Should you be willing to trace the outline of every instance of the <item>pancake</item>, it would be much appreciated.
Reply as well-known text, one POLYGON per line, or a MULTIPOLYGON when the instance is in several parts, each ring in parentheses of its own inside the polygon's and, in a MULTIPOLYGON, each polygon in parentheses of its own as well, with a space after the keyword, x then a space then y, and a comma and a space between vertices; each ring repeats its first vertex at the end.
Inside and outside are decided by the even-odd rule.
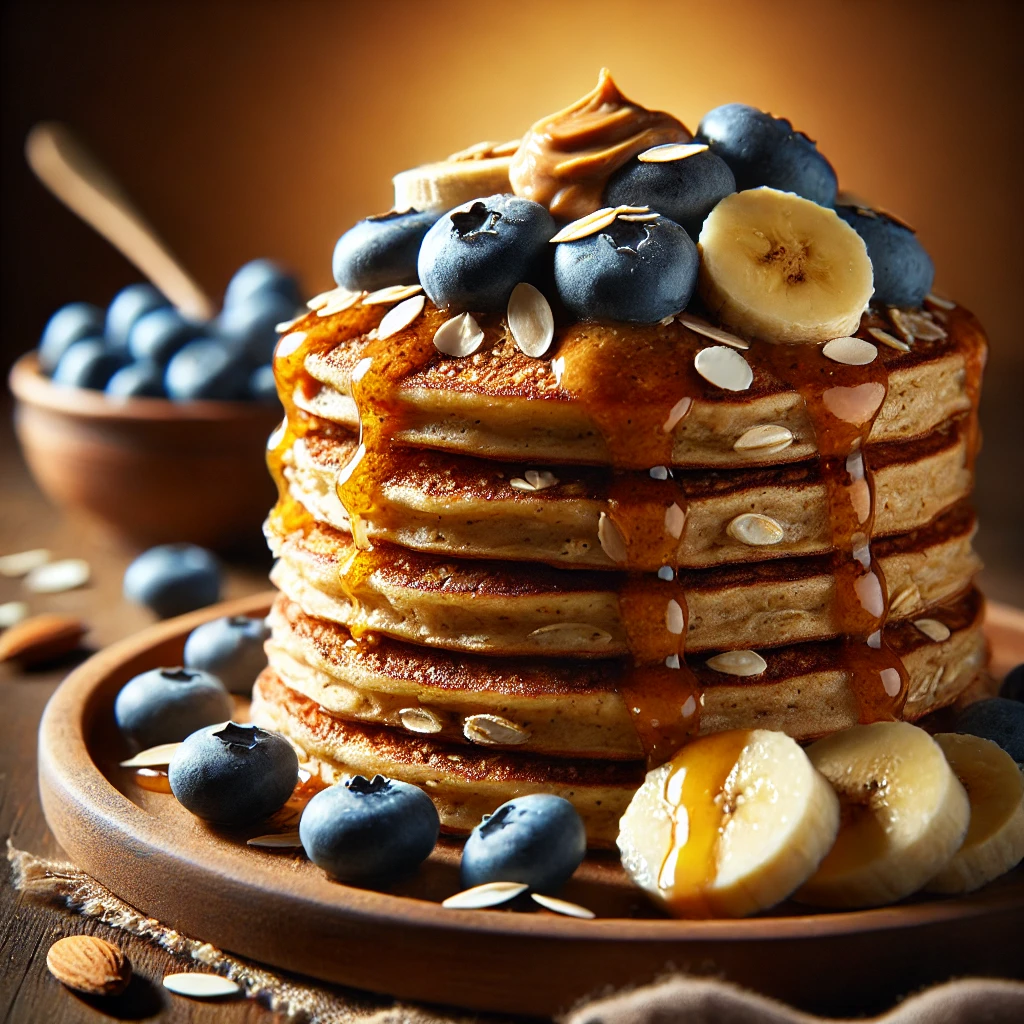
MULTIPOLYGON (((546 566, 443 558, 379 544, 370 553, 357 554, 349 535, 318 523, 284 537, 271 533, 271 545, 280 558, 271 575, 274 584, 311 615, 347 625, 358 631, 375 630, 412 642, 468 652, 602 657, 624 654, 629 649, 618 595, 630 575, 615 571, 561 570, 546 566), (342 578, 341 567, 353 558, 362 562, 362 568, 342 578)), ((840 633, 835 604, 835 581, 829 556, 684 572, 678 577, 688 603, 687 651, 767 647, 832 637, 840 633)), ((915 616, 966 588, 981 565, 971 546, 975 520, 969 506, 961 503, 925 528, 875 542, 874 553, 889 584, 892 619, 915 616)))

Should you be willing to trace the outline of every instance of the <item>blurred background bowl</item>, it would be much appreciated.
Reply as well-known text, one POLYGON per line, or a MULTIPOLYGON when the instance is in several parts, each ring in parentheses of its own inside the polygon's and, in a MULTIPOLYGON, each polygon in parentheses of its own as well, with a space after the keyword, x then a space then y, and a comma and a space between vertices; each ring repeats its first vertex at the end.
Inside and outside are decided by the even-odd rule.
POLYGON ((56 386, 40 372, 35 352, 29 352, 12 365, 9 384, 15 396, 15 428, 27 463, 38 485, 52 501, 70 511, 83 513, 132 546, 146 547, 163 542, 192 542, 224 552, 254 550, 262 547, 261 524, 276 496, 265 462, 266 439, 283 415, 279 406, 246 402, 195 401, 181 404, 158 398, 111 399, 93 390, 56 386))

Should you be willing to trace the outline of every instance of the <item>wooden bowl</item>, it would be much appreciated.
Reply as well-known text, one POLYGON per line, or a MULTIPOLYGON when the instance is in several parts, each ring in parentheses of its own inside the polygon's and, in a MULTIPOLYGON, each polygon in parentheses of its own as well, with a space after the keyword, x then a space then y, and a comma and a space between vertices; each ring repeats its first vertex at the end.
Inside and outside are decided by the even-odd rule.
MULTIPOLYGON (((1024 971, 1024 865, 975 893, 956 898, 918 897, 893 906, 863 911, 820 913, 788 903, 750 920, 670 920, 659 915, 625 876, 613 854, 590 854, 562 895, 597 912, 597 920, 581 920, 538 912, 445 910, 439 901, 458 890, 459 843, 444 840, 416 874, 384 889, 359 889, 331 881, 298 851, 246 847, 245 839, 267 831, 266 825, 232 833, 211 828, 193 817, 168 794, 145 790, 117 762, 127 754, 113 724, 112 705, 118 690, 134 673, 179 661, 187 633, 202 621, 224 614, 265 614, 273 595, 258 595, 160 623, 99 653, 69 675, 49 703, 39 729, 39 774, 43 809, 53 833, 76 864, 144 914, 151 915, 186 934, 266 964, 329 981, 408 999, 523 1015, 552 1015, 600 989, 646 983, 671 970, 719 976, 816 1012, 876 1012, 921 986, 965 974, 1019 977, 1024 971)), ((991 637, 1003 663, 1018 655, 1024 635, 1024 615, 1010 612, 991 637)))
POLYGON ((260 526, 276 496, 265 462, 265 441, 283 414, 278 407, 260 403, 197 401, 183 404, 155 398, 111 399, 96 391, 56 386, 40 372, 35 352, 30 352, 14 363, 9 384, 16 398, 15 426, 25 457, 37 484, 52 501, 68 510, 84 513, 134 545, 145 547, 159 543, 188 541, 221 550, 262 546, 260 526))

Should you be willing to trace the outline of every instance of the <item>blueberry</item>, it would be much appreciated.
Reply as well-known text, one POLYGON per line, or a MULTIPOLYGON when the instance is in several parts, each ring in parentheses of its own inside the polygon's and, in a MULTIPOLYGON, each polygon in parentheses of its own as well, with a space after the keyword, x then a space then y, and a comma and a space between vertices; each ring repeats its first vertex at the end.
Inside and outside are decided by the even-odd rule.
POLYGON ((224 298, 224 307, 228 308, 244 303, 256 295, 263 293, 274 293, 286 300, 292 311, 302 304, 298 283, 295 277, 278 263, 268 259, 256 259, 245 264, 235 273, 227 287, 224 298))
POLYGON ((165 307, 148 312, 137 319, 129 333, 128 348, 133 360, 150 360, 164 364, 187 343, 202 334, 201 326, 187 320, 172 307, 165 307))
POLYGON ((605 191, 604 201, 607 206, 648 206, 680 225, 696 240, 705 219, 717 203, 736 190, 735 177, 726 162, 709 150, 679 160, 660 162, 630 161, 612 176, 605 191))
POLYGON ((104 389, 111 378, 126 362, 125 357, 109 348, 102 338, 91 338, 74 342, 62 355, 53 373, 52 381, 57 385, 100 390, 104 389))
POLYGON ((1008 672, 1003 681, 999 693, 1000 697, 1024 703, 1024 663, 1016 666, 1008 672))
POLYGON ((640 323, 654 323, 685 308, 695 289, 699 262, 696 245, 684 229, 671 220, 661 217, 656 220, 643 222, 616 220, 604 230, 575 241, 555 245, 554 264, 555 283, 563 303, 574 316, 582 320, 602 319, 640 323))
POLYGON ((587 845, 584 825, 577 811, 568 800, 549 794, 532 794, 507 801, 475 827, 464 846, 461 863, 462 886, 470 887, 494 881, 522 882, 539 892, 555 892, 566 882, 583 860, 587 845))
POLYGON ((801 132, 795 131, 788 120, 774 117, 754 107, 737 103, 731 103, 716 108, 705 115, 699 126, 695 141, 707 143, 732 169, 739 190, 765 186, 795 193, 824 206, 833 206, 837 189, 836 174, 828 160, 818 152, 816 144, 801 132))
POLYGON ((131 329, 139 318, 152 311, 170 305, 166 297, 150 284, 139 283, 126 287, 115 296, 107 310, 104 333, 113 349, 126 350, 131 329))
POLYGON ((196 730, 231 718, 232 700, 221 681, 209 673, 181 668, 160 668, 134 676, 119 692, 114 705, 115 719, 123 735, 139 750, 162 744, 181 741, 196 730))
POLYGON ((424 236, 440 215, 435 212, 408 211, 399 213, 391 212, 362 220, 339 238, 333 253, 332 266, 334 279, 339 285, 354 290, 373 290, 392 285, 417 284, 417 258, 424 236))
POLYGON ((417 787, 377 775, 371 781, 358 775, 316 794, 303 811, 299 825, 300 839, 308 857, 329 874, 341 881, 359 883, 409 872, 429 856, 437 841, 440 825, 437 811, 431 799, 417 787))
POLYGON ((210 552, 194 544, 162 544, 143 552, 128 567, 123 578, 123 593, 128 600, 147 606, 161 617, 170 617, 213 604, 219 599, 221 584, 219 563, 210 552))
POLYGON ((991 740, 1000 746, 1017 762, 1024 764, 1024 704, 1003 696, 971 703, 958 717, 955 724, 955 732, 970 734, 991 740))
POLYGON ((263 619, 240 616, 218 618, 200 625, 189 634, 184 647, 184 662, 187 667, 204 670, 217 676, 231 692, 248 693, 258 675, 266 666, 267 661, 263 646, 268 633, 263 619))
POLYGON ((262 821, 281 808, 293 793, 298 777, 298 760, 294 749, 281 735, 253 726, 229 722, 193 731, 172 757, 168 772, 171 789, 177 800, 194 815, 211 822, 224 825, 245 825, 262 821))
POLYGON ((167 366, 164 384, 169 397, 176 401, 207 400, 231 400, 243 398, 247 392, 249 368, 243 356, 218 340, 202 338, 190 342, 174 355, 167 366))
POLYGON ((504 312, 510 295, 516 284, 536 276, 547 253, 549 239, 557 232, 555 222, 545 207, 514 195, 496 195, 466 203, 442 216, 425 235, 418 257, 418 275, 426 294, 439 307, 455 311, 504 312))
POLYGON ((902 307, 919 307, 932 286, 934 275, 933 262, 911 229, 884 214, 871 211, 861 212, 860 208, 839 205, 835 211, 863 238, 872 266, 875 290, 872 299, 879 304, 902 307))
POLYGON ((144 397, 164 397, 163 379, 164 371, 160 364, 147 360, 142 360, 122 367, 111 377, 105 388, 105 393, 109 396, 117 398, 144 397))
POLYGON ((47 374, 52 374, 61 357, 72 344, 83 339, 99 337, 103 331, 103 311, 89 303, 77 302, 64 306, 52 315, 45 327, 40 340, 38 354, 40 369, 47 374))
POLYGON ((252 365, 256 365, 270 361, 277 339, 276 324, 295 318, 296 307, 289 299, 273 292, 263 292, 225 308, 218 320, 217 331, 230 342, 230 347, 237 351, 243 352, 252 365))
POLYGON ((273 365, 268 363, 253 370, 249 377, 248 384, 248 396, 256 401, 265 402, 279 402, 274 373, 273 365))

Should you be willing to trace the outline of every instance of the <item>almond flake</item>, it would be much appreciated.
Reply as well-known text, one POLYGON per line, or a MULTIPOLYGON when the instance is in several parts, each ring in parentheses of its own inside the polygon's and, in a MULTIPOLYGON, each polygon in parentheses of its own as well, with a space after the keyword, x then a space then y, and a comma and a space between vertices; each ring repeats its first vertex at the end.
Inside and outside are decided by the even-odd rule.
POLYGON ((296 331, 285 335, 280 338, 277 343, 274 354, 274 359, 284 359, 295 353, 307 338, 307 333, 302 331, 296 331))
POLYGON ((529 732, 507 719, 493 714, 479 714, 466 717, 464 722, 463 733, 466 739, 472 742, 488 745, 518 745, 526 742, 529 738, 529 732))
POLYGON ((440 717, 428 709, 420 707, 409 707, 401 709, 398 713, 401 723, 407 730, 419 734, 435 734, 441 732, 443 728, 443 723, 440 717))
POLYGON ((480 348, 485 339, 484 333, 473 316, 468 313, 462 313, 441 325, 434 334, 433 341, 435 348, 443 354, 459 358, 472 355, 480 348))
POLYGON ((872 327, 867 330, 876 340, 898 351, 906 353, 910 351, 910 346, 881 328, 872 327))
POLYGON ((666 605, 665 620, 666 628, 668 632, 674 635, 681 635, 685 627, 685 616, 682 607, 677 600, 671 599, 666 605))
POLYGON ((416 295, 401 302, 386 313, 379 324, 377 336, 380 339, 385 339, 390 337, 409 326, 420 314, 424 308, 425 300, 424 295, 416 295))
POLYGON ((552 647, 562 647, 569 646, 574 648, 592 645, 604 645, 610 643, 612 635, 603 630, 587 623, 561 622, 547 625, 534 630, 526 637, 536 641, 543 646, 552 647))
POLYGON ((620 564, 626 562, 628 558, 627 546, 619 529, 605 512, 601 512, 599 517, 598 530, 598 537, 602 548, 605 553, 612 561, 620 564))
POLYGON ((868 365, 877 358, 878 351, 876 346, 864 340, 854 337, 840 337, 829 341, 822 347, 822 354, 833 361, 846 365, 855 366, 868 365))
POLYGON ((764 658, 756 652, 751 650, 738 650, 721 653, 707 660, 706 665, 713 670, 720 673, 741 677, 749 677, 762 674, 767 669, 767 664, 764 658))
POLYGON ((670 411, 665 421, 662 426, 662 431, 667 434, 672 432, 687 414, 692 405, 692 399, 689 397, 683 397, 677 401, 670 411))
POLYGON ((525 479, 517 477, 510 479, 509 483, 512 489, 519 491, 532 492, 536 491, 536 487, 525 479))
POLYGON ((489 882, 468 889, 449 897, 442 902, 441 906, 447 909, 484 909, 505 903, 519 896, 529 888, 527 884, 514 882, 489 882))
POLYGON ((336 288, 318 294, 309 299, 306 304, 308 309, 315 311, 318 310, 343 294, 349 294, 348 289, 336 288))
POLYGON ((262 835, 248 839, 246 845, 271 849, 301 848, 302 844, 297 830, 285 832, 262 835))
POLYGON ((398 285, 385 287, 365 295, 362 301, 362 305, 387 304, 393 304, 416 295, 422 292, 422 286, 418 284, 411 285, 398 285))
POLYGON ((25 602, 17 601, 11 601, 0 604, 0 630, 4 630, 13 626, 26 619, 29 614, 29 607, 25 602))
POLYGON ((659 219, 660 214, 653 212, 648 213, 634 214, 622 213, 618 214, 616 219, 626 222, 632 222, 645 223, 652 222, 659 219))
POLYGON ((510 332, 518 348, 526 355, 535 358, 540 358, 546 353, 553 339, 554 321, 552 310, 544 295, 534 286, 526 282, 521 282, 513 289, 507 305, 507 318, 510 332))
POLYGON ((531 484, 535 490, 543 490, 558 484, 559 480, 550 471, 546 471, 527 470, 524 475, 527 482, 531 484))
POLYGON ((653 163, 671 162, 687 158, 709 150, 709 145, 697 143, 669 143, 653 147, 638 154, 637 158, 640 162, 653 163))
POLYGON ((889 609, 890 613, 898 615, 921 602, 921 596, 918 587, 912 584, 903 589, 890 600, 889 609))
POLYGON ((163 979, 164 987, 176 994, 199 999, 217 998, 241 993, 240 986, 233 981, 219 975, 194 972, 167 974, 163 979))
POLYGON ((931 618, 923 618, 914 621, 914 626, 921 632, 934 642, 942 642, 948 639, 951 635, 951 631, 948 626, 938 620, 931 618))
POLYGON ((161 767, 168 766, 173 756, 182 745, 181 741, 157 745, 142 751, 127 760, 120 762, 119 766, 123 768, 161 767))
POLYGON ((339 288, 317 297, 317 301, 326 295, 326 300, 318 305, 309 307, 316 310, 318 317, 325 317, 345 310, 356 304, 365 293, 361 291, 352 292, 344 288, 339 288))
POLYGON ((750 346, 749 342, 702 319, 686 312, 680 312, 676 317, 679 323, 697 333, 731 347, 743 351, 748 350, 750 346))
POLYGON ((281 334, 288 332, 296 325, 304 320, 307 314, 301 313, 294 318, 275 324, 274 328, 276 333, 281 334))
POLYGON ((16 578, 24 576, 33 570, 49 562, 51 557, 50 550, 40 548, 14 553, 0 557, 0 575, 11 578, 16 578))
POLYGON ((929 314, 919 312, 915 310, 902 310, 890 307, 887 311, 892 324, 907 343, 912 343, 915 339, 925 341, 941 340, 947 337, 945 329, 934 321, 929 314))
POLYGON ((39 566, 28 573, 24 583, 27 589, 35 593, 55 593, 75 589, 86 584, 90 577, 90 565, 83 559, 65 559, 39 566))
POLYGON ((619 206, 602 208, 572 222, 564 227, 548 241, 553 244, 575 241, 599 232, 614 222, 617 217, 624 215, 645 215, 651 213, 650 208, 646 206, 641 207, 619 206))
POLYGON ((746 430, 734 443, 733 448, 739 452, 750 451, 768 454, 773 454, 786 448, 793 442, 794 437, 792 431, 785 427, 772 424, 762 424, 746 430))
POLYGON ((767 546, 776 544, 784 539, 784 530, 778 522, 767 516, 755 513, 745 513, 736 517, 728 524, 727 533, 736 540, 750 546, 767 546))
POLYGON ((574 903, 539 893, 532 893, 530 898, 539 905, 552 912, 563 915, 583 919, 593 919, 597 916, 587 908, 574 903))
POLYGON ((935 308, 944 311, 950 311, 956 308, 956 303, 953 301, 934 293, 930 293, 925 296, 924 302, 926 306, 935 308))
POLYGON ((673 502, 666 510, 664 523, 666 532, 674 539, 678 540, 681 538, 686 518, 686 513, 678 504, 673 502))
POLYGON ((719 345, 700 350, 695 356, 694 365, 698 373, 711 384, 724 389, 736 392, 743 391, 749 388, 753 380, 753 374, 750 366, 740 353, 729 347, 719 345))

